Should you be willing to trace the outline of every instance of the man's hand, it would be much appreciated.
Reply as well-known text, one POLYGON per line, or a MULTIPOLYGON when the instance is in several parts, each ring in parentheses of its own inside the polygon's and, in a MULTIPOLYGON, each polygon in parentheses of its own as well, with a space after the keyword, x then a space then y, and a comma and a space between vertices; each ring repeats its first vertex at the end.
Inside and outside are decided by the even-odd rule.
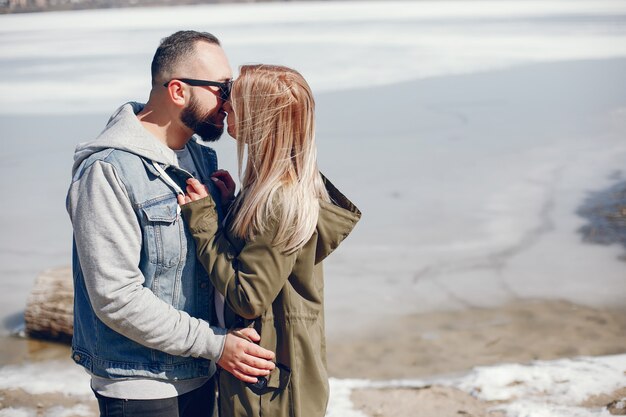
POLYGON ((212 174, 211 178, 214 183, 219 190, 221 195, 222 201, 227 202, 232 200, 235 195, 236 185, 233 179, 228 171, 224 170, 217 170, 212 174))
POLYGON ((253 328, 245 328, 237 331, 237 333, 241 334, 247 338, 230 333, 227 334, 223 352, 217 363, 220 367, 229 372, 242 381, 248 383, 253 383, 257 382, 257 376, 267 376, 276 365, 270 361, 274 359, 274 353, 259 346, 245 339, 247 339, 258 342, 261 338, 253 328))

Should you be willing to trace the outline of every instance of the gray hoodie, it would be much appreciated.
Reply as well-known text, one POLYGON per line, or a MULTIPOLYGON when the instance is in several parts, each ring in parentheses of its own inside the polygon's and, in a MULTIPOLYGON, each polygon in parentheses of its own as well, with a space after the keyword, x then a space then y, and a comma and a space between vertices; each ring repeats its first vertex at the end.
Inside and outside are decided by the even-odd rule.
POLYGON ((174 151, 170 149, 144 128, 135 115, 142 110, 145 105, 135 102, 130 102, 117 109, 110 118, 104 130, 95 140, 78 144, 75 150, 72 174, 74 176, 82 162, 87 158, 97 152, 108 149, 116 149, 132 153, 167 166, 178 166, 178 162, 174 151))
MULTIPOLYGON (((147 210, 137 196, 156 183, 144 180, 148 172, 157 177, 159 173, 152 170, 147 161, 154 161, 166 169, 172 167, 178 170, 178 161, 174 152, 143 128, 135 114, 144 106, 138 103, 128 103, 114 113, 105 129, 97 139, 77 146, 72 170, 73 178, 68 194, 67 207, 74 229, 75 251, 75 278, 84 282, 89 302, 82 306, 80 300, 76 300, 77 315, 92 310, 97 318, 109 328, 129 339, 146 347, 175 356, 203 358, 215 361, 221 356, 225 339, 225 329, 210 327, 207 321, 193 317, 182 309, 185 293, 172 295, 155 294, 160 288, 156 282, 146 282, 153 258, 146 260, 145 236, 146 232, 140 218, 141 210, 147 210), (127 161, 143 162, 142 173, 132 172, 133 166, 127 161)), ((82 345, 73 355, 75 360, 99 376, 110 377, 106 372, 100 373, 93 369, 93 357, 88 364, 82 361, 80 354, 97 355, 82 345)), ((129 375, 116 374, 112 377, 134 376, 166 379, 170 377, 132 371, 129 375)), ((79 315, 75 323, 82 328, 81 333, 88 332, 89 322, 82 323, 79 315)), ((195 263, 195 254, 184 253, 178 256, 188 256, 187 264, 195 263)), ((168 185, 163 181, 158 181, 158 187, 164 187, 166 195, 168 185)), ((75 333, 75 343, 81 344, 80 337, 89 337, 75 333)), ((175 213, 164 213, 176 216, 174 222, 183 220, 175 213)), ((160 208, 172 210, 171 205, 160 208)), ((173 195, 167 196, 170 202, 173 195)))

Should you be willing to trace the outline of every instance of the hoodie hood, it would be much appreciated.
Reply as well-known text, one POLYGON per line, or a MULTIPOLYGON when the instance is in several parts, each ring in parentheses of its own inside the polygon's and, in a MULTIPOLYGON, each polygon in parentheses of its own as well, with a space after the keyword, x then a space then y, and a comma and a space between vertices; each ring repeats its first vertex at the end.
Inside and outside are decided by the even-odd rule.
POLYGON ((173 165, 177 167, 178 163, 175 153, 142 126, 136 115, 144 108, 145 104, 134 102, 129 102, 117 109, 110 118, 104 130, 95 140, 78 144, 75 150, 72 174, 76 172, 82 162, 94 153, 107 149, 117 149, 135 154, 141 157, 169 166, 173 165))

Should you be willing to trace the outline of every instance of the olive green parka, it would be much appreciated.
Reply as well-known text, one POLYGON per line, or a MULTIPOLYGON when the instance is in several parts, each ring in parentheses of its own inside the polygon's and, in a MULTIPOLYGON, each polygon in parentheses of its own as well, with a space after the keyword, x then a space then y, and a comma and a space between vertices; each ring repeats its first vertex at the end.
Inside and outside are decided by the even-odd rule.
POLYGON ((182 206, 183 215, 197 243, 198 258, 206 269, 216 289, 225 296, 227 308, 225 314, 227 328, 253 326, 261 336, 260 346, 276 353, 277 366, 267 378, 254 385, 243 383, 227 372, 219 372, 219 408, 221 417, 250 417, 255 416, 288 417, 324 417, 329 394, 326 358, 323 300, 324 281, 321 261, 329 255, 352 230, 360 218, 361 212, 327 180, 323 178, 332 203, 320 201, 320 209, 316 230, 304 246, 292 254, 285 254, 272 245, 277 228, 277 221, 263 233, 246 242, 232 235, 228 218, 223 228, 219 228, 213 200, 209 197, 192 202, 182 206))

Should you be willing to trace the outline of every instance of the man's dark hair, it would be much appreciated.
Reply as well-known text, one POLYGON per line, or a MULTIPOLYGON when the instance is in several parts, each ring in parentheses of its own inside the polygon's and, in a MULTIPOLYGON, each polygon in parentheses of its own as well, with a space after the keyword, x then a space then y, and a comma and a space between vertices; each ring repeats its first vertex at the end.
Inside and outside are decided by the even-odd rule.
POLYGON ((188 30, 186 31, 179 31, 161 40, 161 42, 154 55, 151 66, 152 86, 169 80, 161 80, 160 76, 165 73, 170 74, 172 73, 177 63, 194 53, 194 47, 197 41, 202 41, 213 44, 220 45, 218 38, 207 32, 201 32, 188 30))

